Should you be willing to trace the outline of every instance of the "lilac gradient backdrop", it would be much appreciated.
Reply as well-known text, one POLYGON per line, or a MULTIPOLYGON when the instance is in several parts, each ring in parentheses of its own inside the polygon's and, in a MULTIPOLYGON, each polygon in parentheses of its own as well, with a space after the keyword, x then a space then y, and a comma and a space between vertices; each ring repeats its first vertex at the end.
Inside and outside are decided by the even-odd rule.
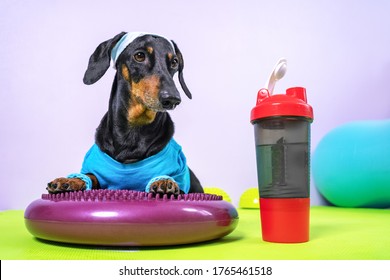
MULTIPOLYGON (((390 95, 389 91, 390 71, 390 1, 191 1, 55 1, 51 0, 43 1, 1 0, 0 5, 0 56, 1 186, 0 209, 23 209, 43 192, 48 181, 56 177, 79 171, 84 155, 93 142, 95 129, 106 110, 114 72, 111 68, 100 81, 91 86, 83 86, 82 79, 90 55, 99 43, 123 31, 148 31, 164 35, 175 40, 183 52, 186 64, 184 72, 186 81, 193 95, 192 102, 183 95, 183 102, 172 115, 176 125, 176 138, 183 147, 191 167, 197 174, 204 185, 223 188, 237 205, 240 196, 246 189, 257 185, 253 128, 249 121, 250 111, 255 104, 257 91, 263 86, 273 66, 280 57, 288 58, 288 70, 285 78, 277 84, 276 91, 282 92, 289 86, 303 86, 307 88, 309 102, 314 108, 315 120, 312 126, 312 151, 326 133, 338 125, 355 120, 390 118, 390 95)), ((324 203, 312 183, 312 204, 324 203)))

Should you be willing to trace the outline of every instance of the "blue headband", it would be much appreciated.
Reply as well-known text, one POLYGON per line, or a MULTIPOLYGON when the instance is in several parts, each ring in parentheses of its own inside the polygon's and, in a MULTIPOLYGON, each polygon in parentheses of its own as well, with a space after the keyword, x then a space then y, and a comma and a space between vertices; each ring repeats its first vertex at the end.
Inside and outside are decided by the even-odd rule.
POLYGON ((117 60, 119 56, 129 44, 133 42, 136 38, 146 35, 152 35, 160 37, 165 39, 171 44, 173 51, 175 50, 174 46, 171 40, 170 40, 165 37, 158 35, 150 33, 144 32, 129 32, 131 33, 126 33, 118 42, 114 47, 111 52, 111 58, 114 64, 114 68, 117 60))

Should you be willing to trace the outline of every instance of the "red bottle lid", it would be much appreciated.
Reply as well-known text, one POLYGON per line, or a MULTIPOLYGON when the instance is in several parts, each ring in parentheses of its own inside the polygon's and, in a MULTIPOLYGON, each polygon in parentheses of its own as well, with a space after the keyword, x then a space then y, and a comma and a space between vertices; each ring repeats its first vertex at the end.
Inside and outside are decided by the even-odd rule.
POLYGON ((252 109, 251 114, 251 122, 264 118, 282 116, 298 116, 307 118, 313 120, 313 110, 311 106, 307 103, 306 89, 302 87, 294 87, 286 90, 286 94, 277 94, 271 95, 267 89, 263 89, 259 90, 257 97, 257 102, 256 106, 252 109))

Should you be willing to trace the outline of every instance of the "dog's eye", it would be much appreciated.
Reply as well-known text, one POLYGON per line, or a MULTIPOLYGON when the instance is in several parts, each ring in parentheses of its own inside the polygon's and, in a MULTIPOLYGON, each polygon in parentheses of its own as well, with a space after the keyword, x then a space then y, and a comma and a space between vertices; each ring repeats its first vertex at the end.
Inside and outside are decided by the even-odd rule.
POLYGON ((141 52, 136 52, 138 53, 134 54, 134 58, 137 62, 141 62, 145 61, 146 56, 145 53, 141 52))
POLYGON ((178 68, 179 64, 179 62, 177 58, 174 58, 171 62, 171 68, 175 69, 178 68))

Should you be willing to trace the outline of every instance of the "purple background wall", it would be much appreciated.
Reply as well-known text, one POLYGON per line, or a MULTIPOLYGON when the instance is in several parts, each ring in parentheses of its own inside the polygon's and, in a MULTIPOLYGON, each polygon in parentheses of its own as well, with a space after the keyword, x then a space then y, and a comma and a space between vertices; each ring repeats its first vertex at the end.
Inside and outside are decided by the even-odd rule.
MULTIPOLYGON (((190 165, 205 186, 215 186, 226 189, 237 206, 240 195, 248 188, 257 186, 253 129, 249 121, 249 112, 255 104, 257 91, 263 86, 273 66, 280 57, 287 57, 289 66, 286 77, 277 84, 276 91, 281 93, 288 87, 300 85, 307 87, 308 99, 315 111, 315 120, 312 126, 312 151, 323 136, 333 128, 348 121, 390 118, 390 16, 390 1, 153 1, 41 1, 1 0, 0 5, 0 130, 1 186, 0 209, 23 209, 43 192, 49 180, 79 170, 85 153, 92 143, 95 129, 106 110, 114 71, 110 70, 99 82, 91 86, 83 86, 82 79, 90 55, 99 43, 114 36, 121 31, 147 31, 161 34, 175 40, 183 52, 186 63, 185 78, 194 98, 191 102, 183 96, 183 102, 172 115, 177 129, 176 138, 183 147, 190 165)), ((312 204, 320 204, 324 202, 312 183, 312 204)))

